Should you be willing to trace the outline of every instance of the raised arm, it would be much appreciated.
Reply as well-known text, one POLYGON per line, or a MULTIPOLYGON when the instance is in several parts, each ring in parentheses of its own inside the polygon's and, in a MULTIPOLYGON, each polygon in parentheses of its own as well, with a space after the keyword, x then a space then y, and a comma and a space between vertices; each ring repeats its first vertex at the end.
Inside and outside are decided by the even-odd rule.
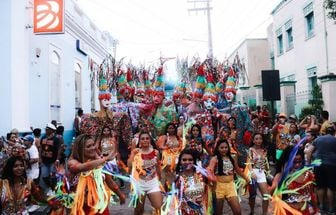
POLYGON ((70 160, 68 162, 69 171, 74 174, 79 174, 77 173, 88 171, 96 168, 103 165, 108 161, 112 160, 116 157, 117 153, 113 152, 112 151, 109 155, 102 158, 97 157, 95 160, 85 161, 87 162, 82 163, 76 160, 77 159, 70 158, 70 160))

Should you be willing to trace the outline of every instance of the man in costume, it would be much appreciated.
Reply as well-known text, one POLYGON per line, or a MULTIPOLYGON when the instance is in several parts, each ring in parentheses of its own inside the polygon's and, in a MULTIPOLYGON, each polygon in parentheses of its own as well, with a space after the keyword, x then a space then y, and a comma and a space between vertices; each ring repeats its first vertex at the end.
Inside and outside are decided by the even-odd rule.
POLYGON ((246 105, 240 105, 234 101, 236 93, 235 85, 236 87, 235 71, 231 68, 229 75, 226 81, 224 92, 225 98, 229 105, 228 107, 218 110, 222 113, 225 113, 236 119, 237 135, 236 144, 238 151, 239 165, 245 164, 246 159, 246 151, 248 147, 247 145, 249 144, 252 130, 252 126, 251 122, 246 105))
POLYGON ((121 156, 121 160, 125 162, 127 161, 130 146, 132 138, 131 122, 130 118, 127 113, 119 112, 114 112, 110 110, 111 102, 111 94, 108 90, 107 79, 101 78, 99 85, 100 93, 99 91, 100 111, 92 114, 87 114, 83 115, 81 123, 81 134, 88 134, 97 139, 97 135, 102 133, 102 129, 106 126, 109 127, 112 132, 116 134, 117 142, 119 146, 119 152, 121 156))
POLYGON ((153 100, 155 108, 154 114, 153 114, 152 118, 154 127, 156 128, 155 137, 157 137, 165 134, 166 126, 167 128, 168 123, 173 122, 177 122, 177 112, 176 114, 174 103, 170 101, 164 100, 165 95, 164 92, 163 71, 163 65, 161 65, 158 69, 156 79, 154 83, 153 100))

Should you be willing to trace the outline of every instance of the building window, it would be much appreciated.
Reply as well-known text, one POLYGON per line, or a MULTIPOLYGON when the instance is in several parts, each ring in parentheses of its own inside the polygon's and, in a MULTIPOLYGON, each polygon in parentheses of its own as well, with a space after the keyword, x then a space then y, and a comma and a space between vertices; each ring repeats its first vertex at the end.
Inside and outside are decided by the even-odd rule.
POLYGON ((282 55, 284 50, 283 49, 283 35, 281 34, 282 35, 278 35, 277 38, 278 51, 278 55, 282 55))
POLYGON ((287 36, 287 40, 288 44, 287 45, 287 49, 289 49, 293 48, 293 41, 292 28, 288 28, 286 31, 287 36))
POLYGON ((75 73, 75 107, 76 109, 80 109, 82 106, 81 93, 82 95, 81 84, 81 77, 82 69, 79 63, 75 63, 74 67, 75 73))
POLYGON ((50 58, 49 83, 49 94, 50 116, 50 120, 55 120, 58 122, 62 121, 61 120, 61 69, 60 58, 59 54, 55 51, 52 51, 50 58))
POLYGON ((306 35, 307 39, 312 38, 310 37, 314 36, 314 18, 313 3, 311 2, 303 8, 303 13, 305 18, 306 28, 306 35))
POLYGON ((292 24, 292 19, 288 20, 284 25, 284 27, 286 32, 287 46, 287 50, 291 49, 292 47, 293 49, 293 34, 291 33, 293 33, 292 29, 293 31, 292 24))
POLYGON ((308 90, 310 93, 317 84, 317 68, 318 67, 315 66, 311 67, 307 69, 308 85, 308 90))
POLYGON ((307 38, 311 38, 314 34, 314 12, 312 12, 305 16, 306 21, 307 37, 307 38))
POLYGON ((308 85, 309 98, 310 97, 312 96, 311 93, 314 88, 317 84, 317 76, 311 76, 313 77, 309 77, 308 82, 309 80, 308 85))

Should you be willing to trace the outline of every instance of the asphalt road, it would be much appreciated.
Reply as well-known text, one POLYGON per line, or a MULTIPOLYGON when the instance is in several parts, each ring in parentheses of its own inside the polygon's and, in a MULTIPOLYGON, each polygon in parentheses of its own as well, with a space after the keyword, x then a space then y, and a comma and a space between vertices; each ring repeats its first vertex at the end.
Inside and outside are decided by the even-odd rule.
MULTIPOLYGON (((113 215, 117 214, 118 215, 132 215, 134 209, 129 207, 128 206, 129 199, 127 199, 126 203, 123 205, 115 204, 117 205, 110 205, 110 214, 113 215)), ((247 197, 242 197, 241 202, 242 214, 244 215, 248 215, 250 211, 249 208, 248 201, 247 197)), ((255 215, 258 215, 262 213, 261 204, 262 201, 261 198, 259 191, 258 194, 256 201, 255 210, 255 215)), ((144 215, 151 215, 152 213, 151 207, 148 198, 146 198, 145 211, 144 215)), ((228 215, 232 215, 231 209, 227 203, 225 203, 224 208, 223 214, 228 215)))

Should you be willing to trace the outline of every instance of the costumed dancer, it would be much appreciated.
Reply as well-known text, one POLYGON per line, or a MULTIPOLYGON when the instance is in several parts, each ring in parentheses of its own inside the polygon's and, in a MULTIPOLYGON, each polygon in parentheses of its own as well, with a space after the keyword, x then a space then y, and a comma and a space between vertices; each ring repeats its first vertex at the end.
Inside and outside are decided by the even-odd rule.
POLYGON ((102 158, 98 155, 95 142, 88 134, 82 134, 75 139, 71 156, 68 162, 69 171, 72 175, 73 180, 72 183, 73 189, 75 193, 74 201, 71 214, 75 215, 100 214, 109 215, 108 204, 113 191, 118 196, 121 204, 125 203, 125 196, 119 189, 118 185, 113 180, 111 175, 103 174, 102 169, 106 162, 114 159, 116 155, 115 153, 111 153, 102 158))
MULTIPOLYGON (((16 157, 11 157, 7 160, 3 170, 2 179, 0 179, 0 191, 1 214, 5 215, 20 214, 25 215, 29 214, 28 210, 28 206, 30 203, 30 198, 33 197, 37 200, 43 203, 46 203, 45 197, 40 194, 44 192, 42 192, 33 180, 27 178, 25 167, 25 161, 22 157, 14 156, 16 157)), ((56 206, 51 204, 51 208, 56 206)))
POLYGON ((218 64, 217 68, 218 80, 215 86, 215 88, 218 98, 218 100, 216 104, 216 108, 221 109, 222 109, 228 106, 228 103, 225 98, 224 93, 224 75, 225 69, 223 64, 218 64))
POLYGON ((202 119, 203 124, 201 125, 202 127, 202 136, 205 142, 205 146, 207 150, 213 152, 214 150, 215 144, 215 140, 217 136, 217 120, 216 115, 218 114, 214 114, 215 110, 214 110, 216 102, 217 102, 218 98, 215 92, 215 87, 213 83, 214 81, 213 77, 211 73, 208 73, 207 78, 207 84, 205 89, 205 93, 202 98, 203 103, 204 107, 204 111, 201 115, 203 120, 202 119))
MULTIPOLYGON (((252 182, 249 186, 250 186, 249 193, 249 203, 251 212, 249 213, 252 215, 254 214, 254 209, 257 192, 257 186, 260 191, 262 196, 269 194, 267 180, 267 176, 270 170, 267 158, 267 151, 264 147, 263 142, 263 135, 260 133, 254 133, 252 140, 252 145, 250 148, 248 153, 247 166, 251 174, 251 178, 252 182)), ((262 205, 262 215, 266 215, 268 211, 268 200, 263 200, 262 205)))
MULTIPOLYGON (((98 151, 98 154, 102 156, 106 156, 111 153, 115 154, 117 156, 111 161, 108 162, 114 167, 116 172, 118 172, 121 170, 127 172, 127 169, 125 164, 120 160, 120 156, 118 143, 117 140, 116 135, 108 126, 104 126, 101 134, 98 138, 96 142, 97 147, 98 151)), ((123 189, 124 186, 124 181, 119 179, 120 185, 123 189)))
POLYGON ((159 178, 161 174, 160 160, 159 151, 153 148, 156 147, 150 143, 152 143, 151 138, 148 132, 141 132, 139 135, 139 140, 137 148, 133 149, 129 158, 128 163, 128 167, 133 170, 131 172, 133 178, 134 178, 138 181, 140 188, 143 193, 137 201, 136 206, 134 212, 135 215, 142 215, 144 212, 145 199, 147 195, 152 206, 155 210, 155 214, 160 214, 160 210, 162 203, 162 198, 159 178))
POLYGON ((97 139, 97 134, 102 133, 103 128, 107 126, 117 136, 115 136, 119 150, 120 156, 122 161, 126 164, 129 155, 132 137, 131 121, 127 113, 120 113, 114 112, 110 110, 111 102, 111 94, 108 89, 108 82, 105 78, 101 78, 99 84, 99 90, 100 111, 92 114, 87 114, 83 115, 81 123, 81 133, 89 135, 97 139))
POLYGON ((224 200, 226 199, 231 208, 234 215, 241 215, 241 209, 237 193, 234 182, 234 174, 235 172, 239 175, 244 178, 247 184, 250 182, 250 179, 241 171, 239 167, 236 159, 231 156, 229 144, 226 140, 222 140, 217 143, 215 150, 215 156, 211 160, 208 169, 213 175, 214 181, 216 181, 215 189, 216 201, 216 208, 215 210, 217 215, 221 215, 223 210, 224 200))
POLYGON ((197 165, 201 165, 204 168, 206 168, 209 164, 211 157, 211 156, 208 152, 205 147, 205 144, 201 135, 201 127, 199 124, 195 124, 191 126, 190 136, 186 148, 189 148, 196 151, 198 153, 197 160, 197 165))
POLYGON ((156 79, 154 83, 154 86, 153 99, 155 107, 155 111, 152 118, 153 118, 153 124, 156 130, 154 138, 156 138, 160 136, 165 134, 165 131, 168 123, 177 121, 177 116, 173 102, 165 101, 164 100, 165 95, 164 90, 164 82, 163 65, 162 65, 157 69, 156 79))
POLYGON ((180 151, 181 153, 182 147, 182 140, 178 137, 177 132, 177 128, 174 123, 168 123, 166 130, 166 135, 164 135, 160 136, 157 142, 157 146, 162 152, 162 181, 165 186, 168 186, 165 188, 167 188, 171 185, 175 178, 175 171, 178 158, 180 151))
POLYGON ((299 146, 302 142, 301 140, 300 143, 294 147, 290 146, 285 149, 277 163, 276 175, 275 176, 272 185, 269 189, 274 194, 271 198, 274 214, 279 215, 285 214, 292 215, 314 215, 320 214, 317 205, 317 198, 314 191, 315 187, 314 183, 315 179, 314 174, 312 171, 313 166, 320 165, 320 161, 316 161, 310 166, 304 166, 304 152, 299 146))
MULTIPOLYGON (((189 119, 196 119, 196 115, 200 114, 203 112, 202 103, 202 99, 206 85, 205 73, 203 64, 202 64, 197 67, 197 75, 193 93, 193 97, 192 102, 191 104, 187 106, 187 114, 189 119)), ((195 64, 194 67, 196 67, 195 64)))
POLYGON ((135 131, 138 126, 139 119, 141 114, 145 112, 151 111, 153 109, 153 105, 143 103, 145 102, 143 97, 145 93, 143 89, 139 88, 139 84, 136 90, 134 86, 132 72, 135 72, 129 67, 127 70, 126 76, 122 73, 119 78, 118 83, 118 88, 119 102, 111 106, 112 111, 124 113, 128 115, 131 120, 132 127, 132 131, 135 131), (133 102, 135 95, 136 91, 136 99, 143 102, 133 102))
POLYGON ((236 119, 236 129, 237 127, 236 141, 238 153, 238 160, 239 166, 244 166, 246 159, 247 153, 246 155, 247 147, 250 142, 249 138, 252 131, 252 126, 250 118, 248 112, 246 105, 239 105, 234 101, 236 93, 236 88, 235 90, 236 84, 235 73, 233 69, 234 68, 230 68, 229 75, 227 79, 224 91, 225 99, 229 103, 229 107, 224 108, 219 110, 219 112, 228 114, 236 119))
POLYGON ((177 187, 179 191, 179 198, 180 200, 179 205, 180 213, 184 215, 201 215, 212 214, 212 197, 211 188, 207 185, 208 181, 205 175, 203 175, 195 169, 197 156, 194 150, 189 149, 185 149, 180 153, 179 160, 177 166, 176 172, 178 176, 176 182, 177 180, 177 187))

